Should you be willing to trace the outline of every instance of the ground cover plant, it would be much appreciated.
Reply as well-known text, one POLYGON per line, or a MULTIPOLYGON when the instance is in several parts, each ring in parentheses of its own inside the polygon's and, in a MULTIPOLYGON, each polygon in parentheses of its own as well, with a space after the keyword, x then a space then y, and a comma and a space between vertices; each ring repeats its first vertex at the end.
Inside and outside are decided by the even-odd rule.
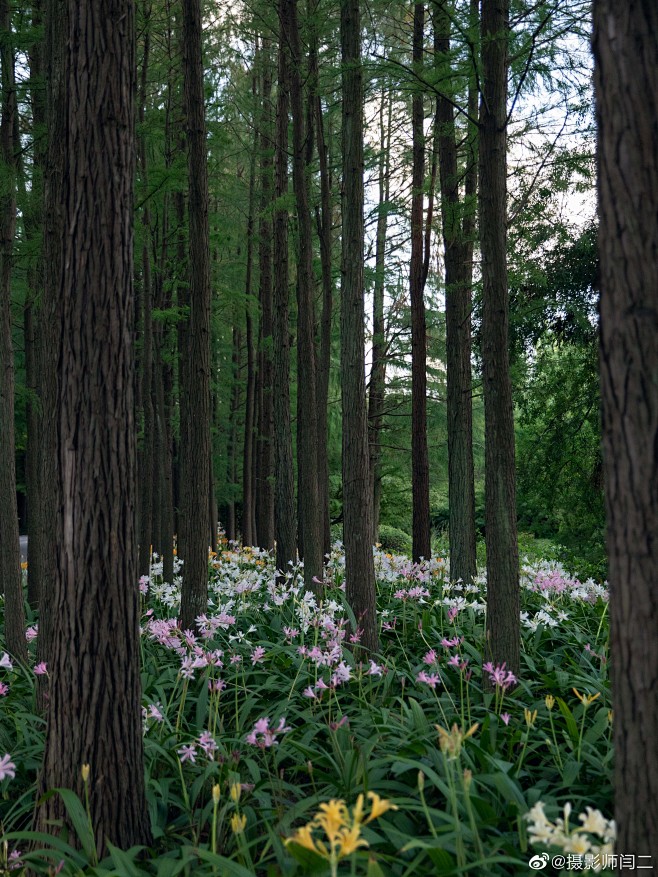
MULTIPOLYGON (((466 584, 450 582, 448 562, 440 558, 414 565, 406 556, 375 551, 382 653, 368 656, 360 647, 358 627, 344 597, 344 559, 340 543, 335 544, 327 569, 323 599, 305 591, 299 566, 277 577, 269 554, 226 543, 209 561, 210 599, 194 633, 177 626, 181 582, 163 583, 161 560, 154 557, 149 577, 143 577, 141 637, 144 738, 148 805, 154 840, 153 849, 111 850, 99 863, 84 801, 62 790, 71 823, 57 839, 30 833, 45 728, 34 706, 35 684, 48 681, 48 665, 35 665, 36 623, 27 628, 32 666, 20 667, 4 652, 0 661, 0 810, 2 825, 0 873, 22 874, 27 863, 38 873, 142 875, 211 874, 241 875, 366 874, 372 877, 423 874, 526 874, 531 856, 556 853, 598 872, 612 853, 612 715, 609 702, 606 586, 572 577, 556 562, 534 561, 522 565, 522 670, 519 678, 484 661, 485 578, 466 584)), ((91 765, 81 765, 87 795, 102 794, 102 780, 91 765)))

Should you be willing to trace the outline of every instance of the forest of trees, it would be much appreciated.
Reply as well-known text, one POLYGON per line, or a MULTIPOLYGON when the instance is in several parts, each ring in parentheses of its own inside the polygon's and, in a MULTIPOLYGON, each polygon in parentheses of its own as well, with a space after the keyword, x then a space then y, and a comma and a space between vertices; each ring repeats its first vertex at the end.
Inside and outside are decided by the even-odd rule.
POLYGON ((27 667, 26 627, 38 617, 37 659, 49 668, 34 690, 38 710, 47 721, 34 827, 46 833, 69 813, 54 788, 72 789, 85 801, 88 764, 104 779, 87 804, 99 850, 152 843, 144 786, 140 667, 140 577, 150 578, 154 555, 162 560, 162 581, 173 583, 182 559, 179 629, 195 633, 209 606, 208 552, 221 551, 221 538, 274 555, 278 582, 302 559, 304 587, 320 601, 327 592, 331 544, 343 542, 346 601, 361 662, 384 653, 373 545, 420 563, 448 554, 452 582, 472 583, 484 568, 487 584, 483 661, 521 676, 520 568, 525 544, 539 544, 581 578, 609 579, 618 837, 623 850, 656 853, 658 776, 654 735, 658 727, 656 622, 658 373, 658 10, 650 0, 594 0, 595 93, 591 91, 590 4, 581 0, 435 0, 406 3, 314 0, 218 4, 197 0, 0 0, 1 121, 0 126, 0 584, 3 594, 3 650, 27 667), (27 577, 20 569, 19 532, 28 536, 27 577), (596 211, 597 122, 599 203, 596 211))

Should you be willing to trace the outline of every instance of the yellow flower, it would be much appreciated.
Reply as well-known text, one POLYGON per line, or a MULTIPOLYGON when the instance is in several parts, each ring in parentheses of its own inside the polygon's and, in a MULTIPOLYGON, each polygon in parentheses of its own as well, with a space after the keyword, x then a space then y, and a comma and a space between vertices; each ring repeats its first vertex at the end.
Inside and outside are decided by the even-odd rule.
POLYGON ((246 826, 247 818, 245 814, 234 813, 231 818, 230 822, 232 831, 236 835, 242 834, 246 826))
POLYGON ((524 714, 525 720, 528 728, 532 728, 534 726, 537 716, 537 712, 536 708, 532 713, 528 708, 524 708, 524 714))
POLYGON ((216 806, 219 802, 220 798, 220 792, 221 792, 219 783, 212 786, 212 796, 213 802, 216 806))
POLYGON ((320 804, 320 812, 316 816, 314 820, 315 825, 323 829, 332 847, 337 844, 339 832, 347 823, 347 810, 344 801, 333 799, 326 803, 320 804))
POLYGON ((238 781, 231 784, 230 791, 230 797, 234 803, 238 803, 240 799, 241 795, 241 785, 238 781))
POLYGON ((21 561, 21 570, 27 570, 28 568, 28 563, 27 561, 23 561, 22 563, 21 561))
POLYGON ((382 799, 377 793, 370 791, 372 792, 368 792, 368 797, 371 802, 371 813, 365 821, 366 824, 372 821, 390 810, 396 810, 398 809, 397 805, 393 804, 388 800, 382 799))
POLYGON ((314 852, 319 852, 312 836, 312 822, 297 829, 295 835, 284 840, 285 845, 292 843, 294 843, 304 848, 314 852))
POLYGON ((349 828, 344 828, 341 833, 340 840, 340 846, 339 857, 345 857, 352 854, 360 846, 368 847, 368 842, 364 839, 360 837, 361 826, 357 822, 349 828))
POLYGON ((90 772, 90 765, 87 763, 82 765, 81 770, 81 775, 84 783, 88 783, 90 772))
POLYGON ((584 707, 588 707, 592 703, 600 696, 601 692, 598 692, 594 695, 585 694, 581 695, 577 689, 573 687, 573 691, 584 706, 584 707))
POLYGON ((545 703, 548 710, 550 711, 552 710, 555 703, 555 698, 551 695, 550 694, 545 696, 545 703))

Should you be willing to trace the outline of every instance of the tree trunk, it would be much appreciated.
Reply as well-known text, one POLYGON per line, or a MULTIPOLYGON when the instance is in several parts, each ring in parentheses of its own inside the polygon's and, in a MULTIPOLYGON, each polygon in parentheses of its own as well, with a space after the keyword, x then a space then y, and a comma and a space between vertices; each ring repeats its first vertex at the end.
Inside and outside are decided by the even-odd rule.
POLYGON ((288 172, 287 167, 289 102, 288 89, 288 64, 284 29, 281 23, 278 56, 278 84, 276 122, 275 163, 274 254, 274 319, 273 323, 274 369, 273 394, 274 398, 275 454, 275 526, 277 571, 287 572, 289 563, 297 560, 296 527, 290 396, 289 278, 288 255, 288 210, 281 200, 288 194, 288 172))
POLYGON ((317 430, 316 373, 313 256, 308 184, 305 157, 304 119, 301 68, 301 53, 296 0, 282 0, 281 7, 283 37, 290 55, 290 99, 292 115, 293 149, 293 186, 296 204, 299 256, 297 276, 298 424, 298 437, 297 452, 300 543, 303 547, 305 588, 318 592, 318 582, 323 576, 321 522, 319 500, 317 458, 318 434, 317 430))
MULTIPOLYGON (((28 568, 28 602, 34 609, 38 606, 49 556, 43 546, 47 523, 42 520, 43 495, 47 490, 40 477, 42 452, 45 444, 42 407, 40 400, 43 378, 39 364, 39 349, 41 341, 43 301, 41 297, 44 279, 44 267, 43 252, 36 255, 36 264, 30 266, 28 274, 28 292, 24 314, 26 383, 30 393, 27 402, 26 488, 27 500, 28 568)), ((41 231, 44 210, 43 197, 43 177, 46 155, 45 137, 46 125, 46 108, 44 70, 44 39, 39 39, 33 44, 29 53, 30 77, 30 90, 33 124, 34 149, 29 209, 26 213, 24 223, 26 240, 35 240, 41 231)), ((41 2, 32 3, 32 24, 35 29, 43 27, 43 10, 41 2)))
POLYGON ((516 516, 514 430, 508 343, 508 303, 506 244, 506 149, 507 53, 509 18, 509 0, 483 0, 481 23, 482 96, 480 107, 480 233, 483 288, 482 353, 485 415, 485 516, 487 559, 487 659, 496 664, 506 663, 507 669, 518 675, 520 661, 519 570, 516 516))
MULTIPOLYGON (((476 573, 475 497, 472 434, 471 319, 471 288, 470 265, 472 250, 465 238, 462 221, 465 205, 460 201, 456 135, 453 108, 449 99, 441 94, 437 96, 437 116, 443 235, 445 255, 447 392, 450 574, 452 580, 472 581, 476 573)), ((450 14, 446 4, 434 7, 434 62, 446 79, 450 66, 450 14)))
MULTIPOLYGON (((245 301, 246 347, 246 364, 247 370, 243 451, 242 540, 244 546, 251 546, 255 544, 252 522, 254 511, 254 471, 253 467, 254 445, 256 359, 252 310, 253 306, 252 283, 252 275, 254 235, 255 187, 255 155, 256 143, 250 160, 248 210, 246 237, 246 278, 245 301)), ((255 73, 253 95, 255 100, 255 73)))
POLYGON ((273 319, 272 280, 272 224, 271 213, 273 182, 273 159, 272 74, 271 45, 269 39, 263 38, 261 55, 262 67, 260 142, 260 177, 261 193, 259 231, 259 295, 261 314, 258 378, 259 390, 257 517, 257 538, 259 547, 269 550, 274 548, 273 429, 273 396, 272 323, 273 319))
POLYGON ((343 426, 342 459, 346 596, 362 631, 361 645, 372 652, 379 650, 372 537, 372 494, 370 485, 365 381, 364 304, 364 222, 363 94, 359 0, 342 0, 340 25, 342 68, 342 141, 343 165, 341 299, 341 386, 343 426))
POLYGON ((392 124, 392 92, 389 91, 386 123, 384 117, 385 92, 382 88, 379 117, 380 135, 379 176, 378 182, 379 194, 375 251, 375 273, 373 295, 373 322, 372 361, 369 385, 369 405, 368 409, 370 478, 373 501, 373 543, 378 542, 382 484, 381 461, 381 439, 385 393, 387 348, 384 309, 386 270, 386 254, 388 204, 390 196, 390 155, 392 124))
MULTIPOLYGON (((123 848, 151 842, 144 788, 139 660, 139 597, 136 584, 135 477, 133 246, 134 116, 135 73, 133 4, 122 0, 90 0, 83 8, 72 0, 67 5, 71 37, 65 42, 63 83, 68 86, 63 109, 66 149, 62 176, 52 192, 63 214, 59 229, 58 337, 56 438, 58 495, 56 571, 51 611, 48 718, 39 794, 56 787, 70 788, 83 797, 82 765, 90 764, 90 814, 99 854, 104 855, 109 841, 123 848)), ((55 795, 39 806, 38 825, 41 831, 53 831, 52 819, 67 818, 60 796, 55 795)), ((51 5, 50 15, 59 15, 58 3, 51 5)))
POLYGON ((189 383, 182 389, 190 401, 186 409, 189 419, 186 432, 187 445, 181 448, 185 486, 182 514, 185 548, 181 602, 181 624, 184 629, 194 629, 195 617, 207 611, 208 564, 208 497, 210 449, 210 322, 211 300, 209 251, 208 176, 205 116, 201 1, 197 0, 183 0, 184 73, 189 182, 190 335, 187 353, 189 358, 184 374, 189 383))
POLYGON ((0 148, 4 179, 0 199, 0 364, 0 488, 0 585, 5 595, 5 639, 8 651, 18 660, 27 661, 27 653, 25 637, 25 612, 20 563, 18 516, 16 501, 15 445, 14 424, 14 355, 12 339, 11 292, 11 276, 16 220, 16 190, 17 156, 14 149, 14 123, 17 110, 10 9, 8 0, 0 0, 0 29, 3 37, 0 47, 2 102, 0 126, 0 148))
POLYGON ((609 569, 613 700, 614 709, 616 849, 635 854, 638 869, 658 862, 658 754, 656 743, 658 732, 658 639, 655 632, 658 619, 658 470, 658 114, 658 8, 653 2, 594 0, 594 46, 598 136, 601 283, 600 304, 601 325, 600 346, 603 439, 609 569))
MULTIPOLYGON (((429 468, 427 434, 426 320, 423 293, 423 217, 424 155, 424 119, 423 92, 416 86, 412 100, 412 128, 413 146, 410 279, 412 355, 412 550, 414 563, 431 557, 431 546, 429 491, 429 468)), ((413 50, 413 68, 420 73, 423 63, 424 21, 424 2, 414 2, 413 50)))

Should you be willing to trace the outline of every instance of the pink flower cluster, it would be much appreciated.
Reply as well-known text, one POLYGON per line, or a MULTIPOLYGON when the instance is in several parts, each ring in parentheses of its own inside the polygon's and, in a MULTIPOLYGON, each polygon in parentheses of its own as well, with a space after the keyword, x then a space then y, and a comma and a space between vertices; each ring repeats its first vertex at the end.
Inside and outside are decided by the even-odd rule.
POLYGON ((267 716, 258 720, 254 725, 252 732, 246 736, 246 742, 262 749, 269 748, 278 744, 277 736, 293 730, 285 724, 285 717, 281 717, 277 728, 270 728, 270 720, 267 716))
POLYGON ((505 662, 501 665, 494 666, 490 661, 483 665, 483 671, 488 673, 490 681, 498 688, 504 692, 511 686, 517 683, 517 677, 510 671, 505 669, 505 662))

